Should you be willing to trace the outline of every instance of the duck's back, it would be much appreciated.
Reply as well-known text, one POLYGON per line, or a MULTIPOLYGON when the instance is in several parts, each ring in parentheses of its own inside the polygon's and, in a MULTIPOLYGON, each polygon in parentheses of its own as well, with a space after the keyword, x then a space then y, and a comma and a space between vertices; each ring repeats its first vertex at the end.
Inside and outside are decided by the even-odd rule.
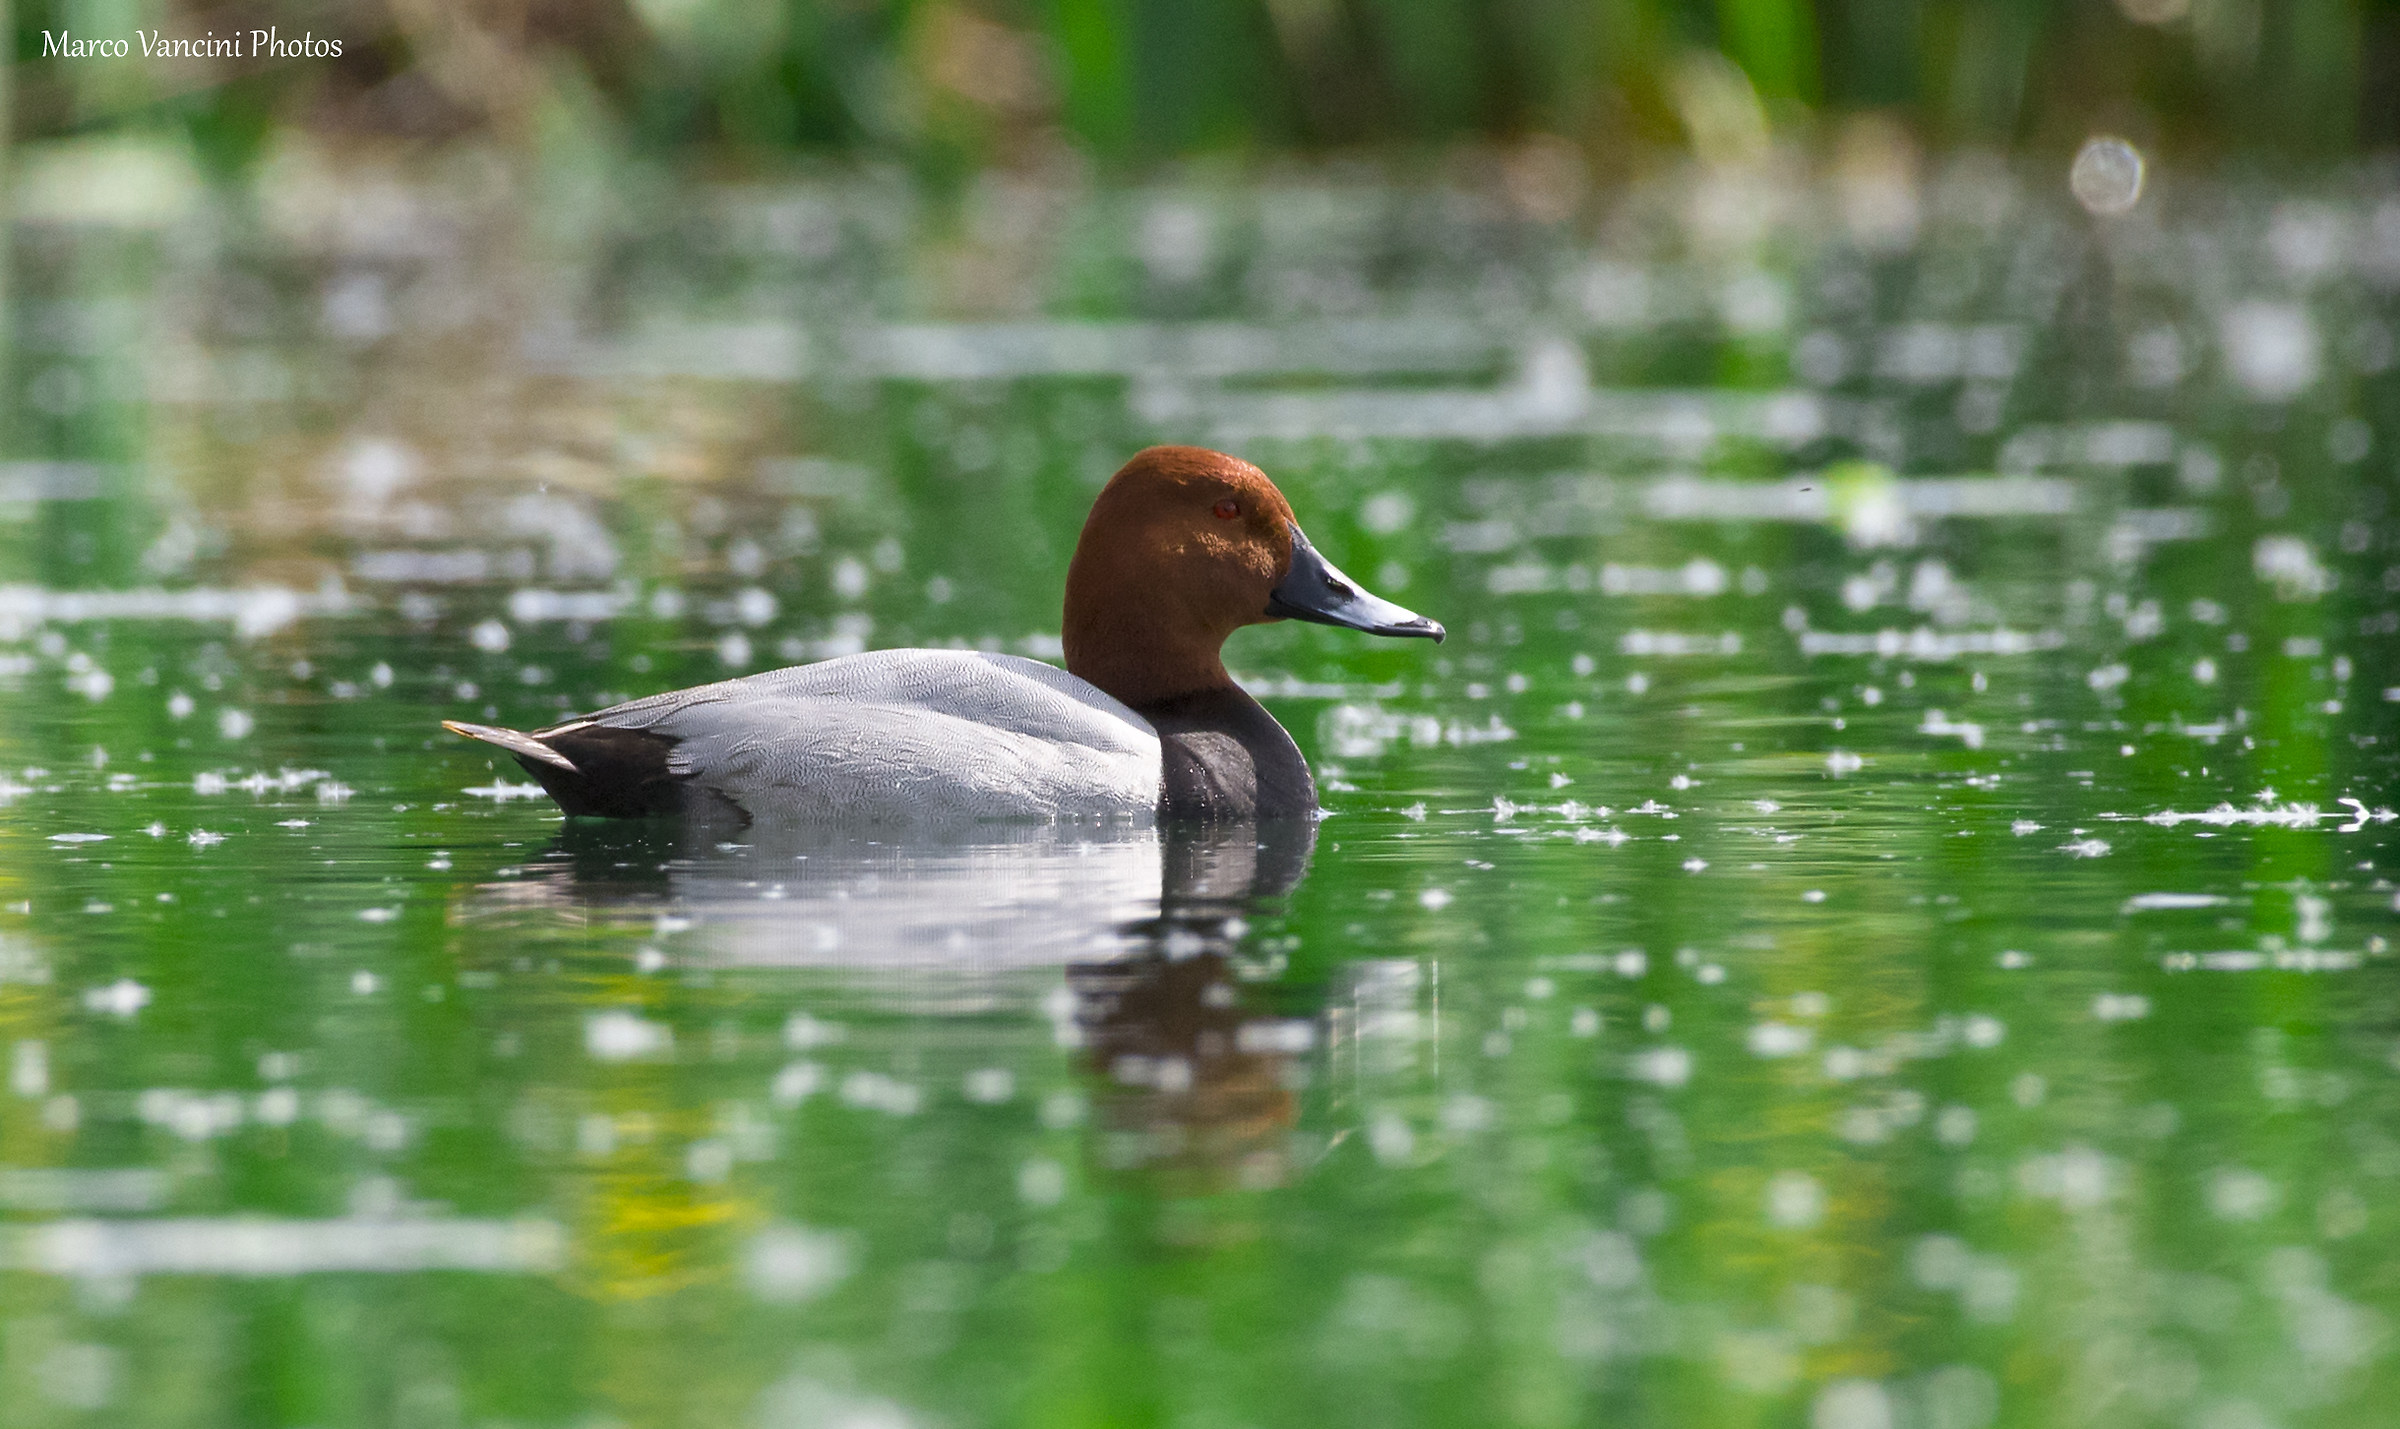
POLYGON ((558 728, 563 732, 637 731, 655 737, 669 773, 691 794, 721 799, 753 817, 786 820, 919 820, 1153 817, 1161 789, 1160 741, 1149 723, 1095 687, 1057 668, 1029 659, 967 651, 893 650, 867 653, 681 690, 623 704, 558 728))

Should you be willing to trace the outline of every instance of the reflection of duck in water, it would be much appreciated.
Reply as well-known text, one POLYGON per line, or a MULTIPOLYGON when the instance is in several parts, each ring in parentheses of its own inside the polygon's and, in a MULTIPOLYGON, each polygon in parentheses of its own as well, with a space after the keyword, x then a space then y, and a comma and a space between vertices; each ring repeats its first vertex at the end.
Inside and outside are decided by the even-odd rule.
POLYGON ((1315 839, 1314 821, 1292 820, 1217 834, 1172 828, 1167 835, 1161 915, 1132 957, 1068 967, 1090 1064, 1112 1084, 1101 1102, 1101 1118, 1112 1138, 1102 1154, 1118 1166, 1145 1163, 1176 1175, 1213 1183, 1229 1173, 1245 1185, 1274 1184, 1286 1174, 1286 1136, 1297 1117, 1294 1055, 1308 1045, 1291 1037, 1295 1024, 1263 1021, 1243 1001, 1235 974, 1245 916, 1286 895, 1305 875, 1315 839))
POLYGON ((1107 1080, 1099 1115, 1110 1132, 1101 1155, 1116 1164, 1143 1163, 1205 1181, 1273 1182, 1284 1174, 1285 1136, 1296 1118, 1295 1059, 1311 1041, 1305 1023, 1260 1016, 1236 980, 1249 918, 1283 900, 1305 877, 1317 837, 1313 818, 1255 824, 1169 824, 1158 830, 981 826, 970 838, 823 828, 754 829, 728 844, 693 826, 669 846, 620 825, 569 823, 518 879, 486 885, 467 918, 510 917, 530 906, 567 907, 647 931, 673 914, 677 963, 714 970, 787 970, 837 978, 846 998, 914 1015, 981 1014, 1024 1004, 1063 964, 1089 1066, 1107 1080))
POLYGON ((777 821, 1205 817, 1255 820, 1305 814, 1317 807, 1312 776, 1288 733, 1225 672, 1221 646, 1238 627, 1292 617, 1385 635, 1442 638, 1442 626, 1362 591, 1313 550, 1280 492, 1255 466, 1202 448, 1162 447, 1140 452, 1097 497, 1068 572, 1063 631, 1066 671, 1021 658, 964 651, 883 650, 655 696, 530 733, 448 721, 449 729, 506 748, 569 813, 625 817, 711 811, 777 821))

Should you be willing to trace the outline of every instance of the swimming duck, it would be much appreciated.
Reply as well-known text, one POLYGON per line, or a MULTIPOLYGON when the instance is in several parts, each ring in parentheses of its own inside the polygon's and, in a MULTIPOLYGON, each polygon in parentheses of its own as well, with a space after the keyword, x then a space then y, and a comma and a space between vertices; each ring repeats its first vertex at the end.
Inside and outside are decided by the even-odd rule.
POLYGON ((1443 639, 1443 626, 1366 592, 1315 551, 1279 490, 1255 465, 1205 448, 1160 446, 1137 453, 1097 495, 1066 575, 1062 669, 1026 658, 970 651, 906 649, 864 653, 651 696, 530 733, 448 720, 445 729, 506 749, 569 815, 636 817, 681 814, 789 821, 939 821, 1089 818, 1264 820, 1312 813, 1318 802, 1309 768, 1287 731, 1226 673, 1222 644, 1240 626, 1295 618, 1389 636, 1443 639))

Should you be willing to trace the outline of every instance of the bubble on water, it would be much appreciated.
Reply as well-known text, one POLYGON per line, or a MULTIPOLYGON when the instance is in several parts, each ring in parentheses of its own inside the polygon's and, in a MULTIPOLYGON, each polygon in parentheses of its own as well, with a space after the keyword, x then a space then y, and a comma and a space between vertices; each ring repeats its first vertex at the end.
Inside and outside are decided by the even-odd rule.
POLYGON ((227 709, 220 712, 217 723, 220 736, 227 740, 239 740, 245 738, 253 731, 255 724, 253 717, 245 711, 237 709, 227 709))
POLYGON ((803 1226, 786 1224, 767 1226, 752 1239, 744 1257, 745 1276, 753 1293, 763 1300, 778 1303, 795 1303, 819 1296, 847 1277, 854 1262, 847 1237, 803 1226))
POLYGON ((129 1019, 151 1002, 151 989, 130 979, 120 979, 111 984, 88 990, 82 1000, 87 1009, 129 1019))
POLYGON ((1978 1128, 1978 1116, 1971 1108, 1961 1105, 1952 1105, 1943 1109, 1936 1117, 1934 1127, 1936 1138, 1945 1146, 1957 1148, 1972 1144, 1978 1128))
POLYGON ((2130 143, 2112 136, 2098 136, 2086 141, 2075 156, 2069 175, 2069 185, 2078 202, 2095 215, 2114 216, 2129 212, 2138 202, 2144 185, 2145 165, 2142 155, 2130 143))
POLYGON ((1771 1224, 1784 1229, 1805 1229, 1816 1225, 1822 1219, 1825 1203, 1824 1191, 1815 1179, 1804 1172, 1787 1169, 1769 1179, 1765 1199, 1766 1216, 1771 1224))
POLYGON ((2139 1020, 2147 1017, 2151 1009, 2150 999, 2140 994, 2101 994, 2095 1000, 2092 1011, 2096 1020, 2107 1022, 2139 1020))
POLYGON ((1681 1087, 1689 1081, 1693 1070, 1693 1057, 1683 1048, 1670 1046, 1651 1049, 1637 1055, 1631 1060, 1630 1071, 1635 1078, 1668 1088, 1681 1087))
POLYGON ((2212 1213, 2224 1221, 2256 1221, 2276 1209, 2282 1198, 2281 1190, 2275 1183, 2260 1173, 2239 1167, 2220 1168, 2211 1176, 2207 1188, 2207 1201, 2212 1213))
POLYGON ((1370 1150, 1379 1163, 1389 1166, 1407 1165, 1415 1154, 1415 1135, 1408 1122, 1396 1112, 1386 1109, 1375 1113, 1368 1123, 1367 1139, 1370 1150))
POLYGON ((22 1098, 36 1099, 47 1095, 49 1088, 49 1066, 47 1044, 38 1040, 18 1041, 12 1048, 9 1085, 12 1093, 22 1098))
POLYGON ((1066 1170, 1056 1161, 1037 1158, 1025 1162, 1018 1168, 1017 1185, 1019 1197, 1029 1204, 1037 1206, 1055 1205, 1064 1197, 1067 1187, 1066 1170))
POLYGON ((1388 491, 1369 497, 1360 507, 1359 524, 1371 534, 1390 535, 1406 528, 1415 518, 1415 502, 1406 492, 1388 491))
POLYGON ((1766 1022, 1750 1027, 1747 1036, 1748 1049, 1753 1055, 1765 1058, 1776 1058, 1796 1055, 1807 1051, 1813 1043, 1813 1033, 1810 1029, 1777 1022, 1766 1022))
POLYGON ((2239 385, 2261 401, 2281 402, 2298 396, 2316 383, 2321 370, 2320 335, 2311 317, 2298 305, 2254 300, 2234 306, 2226 312, 2220 324, 2220 339, 2229 371, 2239 385))
POLYGON ((799 1105, 824 1086, 826 1079, 824 1067, 814 1062, 798 1061, 786 1065, 777 1074, 770 1087, 770 1096, 775 1105, 787 1107, 799 1105))
POLYGON ((588 1054, 603 1061, 618 1061, 657 1055, 672 1050, 672 1030, 664 1024, 624 1011, 611 1011, 590 1016, 585 1023, 585 1043, 588 1054))

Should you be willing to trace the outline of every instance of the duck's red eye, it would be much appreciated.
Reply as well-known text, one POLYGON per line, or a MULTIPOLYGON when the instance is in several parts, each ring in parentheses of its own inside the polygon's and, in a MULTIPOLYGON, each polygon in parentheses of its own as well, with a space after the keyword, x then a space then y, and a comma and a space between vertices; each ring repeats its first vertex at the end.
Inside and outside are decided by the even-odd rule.
POLYGON ((1213 508, 1213 514, 1220 519, 1232 519, 1240 515, 1240 504, 1230 497, 1216 502, 1213 508))

